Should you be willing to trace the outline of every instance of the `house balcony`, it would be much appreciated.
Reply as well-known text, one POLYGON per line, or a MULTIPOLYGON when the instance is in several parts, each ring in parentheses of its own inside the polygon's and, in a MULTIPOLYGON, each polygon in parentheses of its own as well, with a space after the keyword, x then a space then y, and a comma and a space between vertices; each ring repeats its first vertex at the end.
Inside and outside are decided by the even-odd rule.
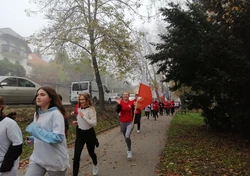
POLYGON ((8 44, 2 44, 0 47, 0 51, 2 54, 3 55, 8 57, 23 58, 28 58, 28 54, 26 50, 18 48, 19 47, 12 46, 8 44))

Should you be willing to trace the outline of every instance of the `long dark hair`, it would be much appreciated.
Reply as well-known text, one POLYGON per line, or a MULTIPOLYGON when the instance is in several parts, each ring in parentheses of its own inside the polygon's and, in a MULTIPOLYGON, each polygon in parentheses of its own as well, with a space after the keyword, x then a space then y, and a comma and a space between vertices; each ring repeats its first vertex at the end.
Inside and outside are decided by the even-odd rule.
POLYGON ((4 115, 3 113, 4 105, 4 100, 0 95, 0 105, 2 108, 0 110, 0 117, 1 119, 4 115))
POLYGON ((5 117, 8 117, 14 120, 15 118, 16 112, 12 112, 7 114, 7 115, 3 112, 4 108, 4 101, 3 97, 0 96, 0 105, 1 107, 0 112, 0 116, 1 120, 0 121, 5 117))
MULTIPOLYGON (((45 91, 48 95, 50 98, 51 99, 50 104, 48 108, 49 109, 53 107, 57 107, 64 117, 66 117, 66 111, 60 100, 58 95, 55 90, 55 89, 49 86, 44 86, 40 87, 37 91, 37 92, 41 89, 45 91)), ((36 116, 38 120, 39 116, 39 112, 38 114, 39 109, 39 105, 38 107, 36 103, 36 116)), ((35 97, 36 99, 37 97, 37 93, 35 97)))

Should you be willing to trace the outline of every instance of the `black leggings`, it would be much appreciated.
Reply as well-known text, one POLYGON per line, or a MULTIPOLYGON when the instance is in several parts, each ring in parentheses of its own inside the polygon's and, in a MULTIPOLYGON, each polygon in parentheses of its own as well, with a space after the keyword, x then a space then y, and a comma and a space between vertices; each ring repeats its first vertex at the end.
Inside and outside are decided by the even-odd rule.
POLYGON ((149 119, 150 112, 149 111, 145 111, 145 116, 149 119))
POLYGON ((137 130, 141 130, 140 129, 141 124, 140 126, 141 122, 141 113, 139 114, 135 114, 135 119, 134 123, 137 124, 137 130))
POLYGON ((74 154, 73 169, 73 176, 77 176, 79 171, 80 159, 83 147, 85 147, 84 146, 86 142, 88 152, 91 158, 94 165, 98 164, 97 163, 97 157, 94 151, 95 149, 96 139, 96 135, 94 129, 95 128, 92 128, 88 130, 82 130, 78 128, 77 127, 76 132, 77 132, 76 137, 74 154))

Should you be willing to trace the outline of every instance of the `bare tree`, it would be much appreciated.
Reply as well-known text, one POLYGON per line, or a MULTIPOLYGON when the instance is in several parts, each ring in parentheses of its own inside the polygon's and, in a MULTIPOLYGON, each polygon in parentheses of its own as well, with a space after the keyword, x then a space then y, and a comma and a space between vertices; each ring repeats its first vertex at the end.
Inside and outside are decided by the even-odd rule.
MULTIPOLYGON (((130 29, 131 21, 125 19, 125 13, 127 12, 137 14, 136 9, 140 7, 141 5, 140 1, 128 0, 67 0, 63 1, 55 0, 32 0, 39 8, 38 12, 44 13, 45 18, 49 21, 49 25, 45 27, 37 34, 31 37, 31 41, 48 53, 54 53, 58 47, 64 46, 68 51, 69 56, 76 58, 83 55, 91 60, 94 70, 96 81, 98 85, 100 97, 100 108, 104 110, 104 95, 100 75, 102 71, 110 70, 114 73, 119 74, 124 74, 131 70, 132 62, 134 58, 134 52, 135 44, 130 37, 130 29)), ((33 11, 29 11, 30 14, 33 11)))
POLYGON ((142 73, 146 73, 148 75, 146 75, 150 84, 150 86, 155 93, 157 98, 159 98, 159 92, 161 77, 159 74, 158 76, 156 72, 157 68, 157 65, 153 64, 150 64, 146 58, 144 57, 147 55, 152 54, 154 50, 154 46, 150 44, 150 41, 155 40, 156 40, 148 31, 147 33, 147 29, 142 29, 141 27, 140 31, 142 32, 134 32, 134 36, 137 40, 137 45, 136 56, 136 60, 134 60, 133 69, 134 76, 136 76, 140 81, 142 73))

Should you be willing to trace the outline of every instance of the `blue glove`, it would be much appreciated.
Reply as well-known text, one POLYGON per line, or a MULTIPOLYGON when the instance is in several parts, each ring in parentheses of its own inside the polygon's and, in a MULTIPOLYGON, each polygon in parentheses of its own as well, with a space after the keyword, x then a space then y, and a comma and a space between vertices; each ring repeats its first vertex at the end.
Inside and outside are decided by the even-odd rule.
POLYGON ((26 131, 30 133, 34 137, 47 143, 61 143, 63 141, 64 137, 64 135, 62 134, 56 134, 52 132, 49 132, 43 129, 38 126, 33 122, 26 128, 26 131))

